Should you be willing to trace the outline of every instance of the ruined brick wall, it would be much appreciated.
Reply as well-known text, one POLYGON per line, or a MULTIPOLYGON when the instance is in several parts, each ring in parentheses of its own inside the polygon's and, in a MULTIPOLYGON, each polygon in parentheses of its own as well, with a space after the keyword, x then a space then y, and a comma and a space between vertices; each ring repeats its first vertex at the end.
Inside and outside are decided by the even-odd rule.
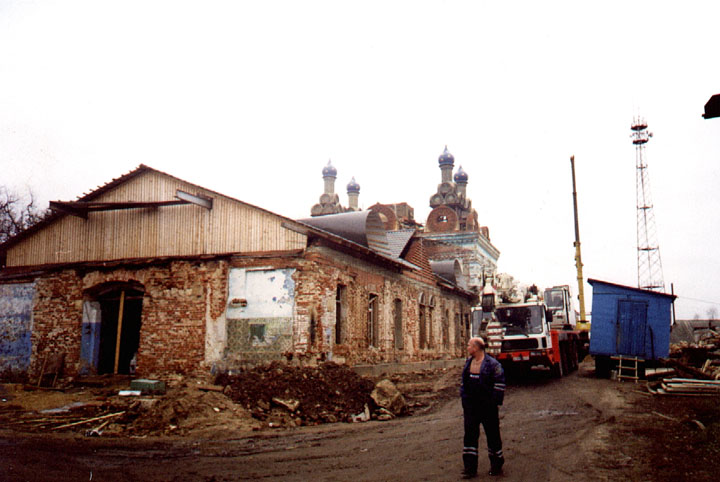
POLYGON ((83 296, 81 279, 74 270, 66 270, 60 272, 52 273, 37 279, 36 284, 35 304, 33 311, 33 329, 31 337, 32 349, 31 353, 30 372, 33 376, 39 374, 44 358, 54 353, 65 353, 65 372, 72 375, 76 373, 79 367, 80 353, 83 296))
POLYGON ((411 276, 323 247, 311 247, 300 262, 296 274, 296 287, 295 351, 299 353, 322 354, 351 364, 389 362, 404 362, 464 356, 465 332, 457 321, 470 311, 470 303, 468 299, 428 283, 421 277, 411 276), (420 299, 421 292, 426 298, 433 297, 435 305, 428 323, 433 343, 421 350, 419 341, 420 299), (379 310, 377 343, 370 347, 368 328, 368 302, 371 294, 376 295, 379 310), (344 286, 346 293, 342 343, 336 343, 336 297, 338 284, 344 286), (397 343, 395 324, 396 299, 400 302, 402 326, 402 343, 397 343))
POLYGON ((92 289, 107 283, 132 283, 141 285, 144 292, 142 307, 140 337, 137 359, 137 374, 143 376, 172 372, 186 373, 198 368, 205 360, 206 324, 223 317, 227 295, 227 261, 174 261, 163 265, 85 271, 80 269, 70 269, 41 276, 36 280, 36 300, 33 312, 34 326, 32 337, 31 373, 38 373, 44 357, 53 352, 65 352, 66 373, 73 375, 79 372, 82 332, 83 302, 92 298, 92 289))
MULTIPOLYGON (((36 374, 47 354, 61 351, 66 354, 66 374, 77 375, 82 365, 81 352, 84 303, 92 300, 97 289, 112 283, 131 283, 142 288, 141 328, 137 360, 137 375, 152 376, 175 372, 185 373, 217 363, 225 366, 258 362, 292 356, 330 359, 351 364, 415 361, 458 357, 464 354, 465 336, 458 322, 470 309, 470 300, 427 281, 427 277, 409 274, 324 246, 312 246, 303 253, 290 256, 236 257, 230 260, 200 261, 174 261, 163 264, 101 269, 69 269, 41 276, 37 280, 33 320, 31 371, 36 374), (281 319, 239 317, 228 296, 231 270, 261 271, 291 274, 290 312, 281 319), (371 294, 377 297, 377 328, 373 343, 368 324, 368 304, 371 294), (429 343, 420 348, 420 296, 424 299, 429 343), (251 323, 267 325, 270 339, 257 344, 248 328, 251 323), (341 340, 336 339, 338 285, 344 287, 341 340), (396 319, 401 321, 401 330, 396 329, 396 319), (273 332, 280 325, 284 331, 273 332)), ((273 305, 274 299, 258 300, 273 305)))

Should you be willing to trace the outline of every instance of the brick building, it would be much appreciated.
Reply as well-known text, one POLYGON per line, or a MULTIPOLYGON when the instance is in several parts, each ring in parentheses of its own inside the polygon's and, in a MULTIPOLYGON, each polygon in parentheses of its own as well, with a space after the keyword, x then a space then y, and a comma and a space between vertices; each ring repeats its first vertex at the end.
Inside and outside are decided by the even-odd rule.
POLYGON ((433 273, 425 251, 425 241, 413 231, 387 234, 378 213, 356 210, 299 221, 286 218, 143 165, 73 202, 52 202, 53 215, 0 246, 0 371, 36 374, 51 354, 63 353, 66 374, 129 372, 135 367, 141 376, 250 363, 293 356, 329 358, 351 364, 454 358, 462 355, 475 295, 452 281, 433 273))

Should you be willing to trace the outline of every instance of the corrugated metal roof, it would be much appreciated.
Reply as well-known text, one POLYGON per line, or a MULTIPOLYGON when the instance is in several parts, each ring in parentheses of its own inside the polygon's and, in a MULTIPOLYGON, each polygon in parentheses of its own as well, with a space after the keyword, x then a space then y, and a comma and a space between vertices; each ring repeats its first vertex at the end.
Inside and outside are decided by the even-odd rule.
POLYGON ((371 249, 379 253, 392 257, 383 223, 379 215, 371 211, 352 212, 319 216, 298 220, 303 223, 323 230, 371 249))

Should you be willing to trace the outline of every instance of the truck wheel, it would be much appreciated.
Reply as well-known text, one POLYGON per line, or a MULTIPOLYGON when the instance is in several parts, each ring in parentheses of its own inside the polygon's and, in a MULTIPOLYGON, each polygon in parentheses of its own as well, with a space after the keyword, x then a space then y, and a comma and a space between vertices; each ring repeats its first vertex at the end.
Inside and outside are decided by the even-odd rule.
POLYGON ((561 342, 560 347, 561 358, 562 376, 566 375, 572 371, 572 364, 570 356, 569 344, 566 342, 561 342))
POLYGON ((574 371, 578 369, 579 363, 578 361, 577 344, 574 342, 569 345, 570 351, 569 349, 570 363, 570 371, 574 371))
POLYGON ((560 378, 564 375, 563 370, 563 363, 559 362, 554 364, 551 367, 551 374, 552 378, 560 378))

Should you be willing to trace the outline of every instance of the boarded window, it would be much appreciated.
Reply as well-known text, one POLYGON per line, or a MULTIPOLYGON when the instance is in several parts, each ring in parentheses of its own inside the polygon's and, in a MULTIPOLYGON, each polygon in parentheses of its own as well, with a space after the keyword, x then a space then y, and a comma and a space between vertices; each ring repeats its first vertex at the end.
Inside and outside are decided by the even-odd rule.
POLYGON ((404 348, 403 337, 403 330, 402 307, 402 301, 399 299, 395 299, 393 304, 394 314, 394 341, 395 349, 401 350, 404 348))
POLYGON ((346 298, 347 294, 347 287, 343 285, 338 285, 336 293, 336 312, 335 335, 335 344, 341 344, 345 342, 346 318, 347 302, 346 298))
POLYGON ((454 328, 455 334, 454 338, 455 340, 455 346, 461 346, 462 326, 462 315, 459 313, 455 313, 455 319, 454 328))
POLYGON ((422 304, 419 304, 419 339, 420 337, 419 343, 421 349, 427 348, 427 332, 425 311, 426 307, 422 304))
POLYGON ((367 332, 367 342, 368 346, 377 347, 379 346, 379 309, 378 296, 370 293, 368 303, 367 332))
POLYGON ((442 344, 444 349, 449 349, 449 321, 450 315, 447 309, 444 311, 444 315, 442 323, 442 344))

